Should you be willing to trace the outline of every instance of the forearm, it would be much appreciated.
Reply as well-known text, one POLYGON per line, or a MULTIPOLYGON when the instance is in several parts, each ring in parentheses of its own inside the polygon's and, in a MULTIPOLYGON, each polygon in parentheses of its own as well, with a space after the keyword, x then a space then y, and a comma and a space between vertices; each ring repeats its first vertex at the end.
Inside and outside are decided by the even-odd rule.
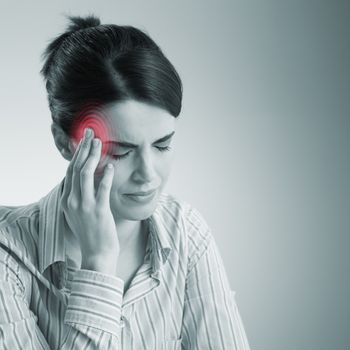
POLYGON ((88 349, 104 349, 108 348, 119 349, 120 343, 120 323, 124 285, 124 281, 117 277, 108 274, 90 270, 81 269, 76 271, 71 287, 71 292, 69 296, 67 308, 64 320, 65 324, 72 327, 68 336, 66 343, 62 348, 62 350, 70 349, 71 344, 76 344, 77 340, 74 338, 78 337, 80 346, 76 348, 83 348, 89 343, 88 349))
POLYGON ((82 262, 81 265, 81 269, 90 270, 103 273, 109 275, 115 276, 116 277, 118 254, 114 254, 113 256, 103 255, 99 254, 94 256, 89 255, 89 256, 83 254, 82 262), (86 258, 83 257, 86 256, 86 258))
MULTIPOLYGON (((75 350, 79 349, 94 350, 99 350, 112 348, 116 350, 120 349, 120 322, 124 285, 124 281, 118 277, 95 271, 81 269, 76 271, 68 298, 68 303, 64 318, 65 327, 59 325, 67 332, 59 347, 60 350, 75 350)), ((29 307, 25 292, 32 287, 30 278, 23 278, 24 274, 30 273, 17 263, 16 260, 8 257, 9 252, 0 246, 0 348, 19 350, 23 349, 25 343, 29 349, 35 350, 50 349, 49 338, 45 338, 46 332, 39 328, 38 317, 45 317, 45 315, 35 314, 29 307), (12 327, 13 323, 17 327, 12 327)), ((108 272, 102 265, 97 266, 89 265, 93 268, 101 268, 108 272)), ((57 314, 48 316, 58 318, 57 314)), ((111 259, 105 261, 111 264, 111 259)))

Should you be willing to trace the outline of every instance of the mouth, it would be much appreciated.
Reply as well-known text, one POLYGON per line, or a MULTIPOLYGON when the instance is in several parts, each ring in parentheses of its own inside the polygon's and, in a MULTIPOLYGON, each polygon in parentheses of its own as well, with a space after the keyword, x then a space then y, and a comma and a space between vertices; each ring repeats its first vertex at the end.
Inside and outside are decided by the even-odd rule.
POLYGON ((142 202, 149 201, 154 198, 154 197, 156 193, 156 189, 152 190, 144 192, 136 192, 124 195, 127 196, 127 197, 135 201, 142 202))
POLYGON ((127 193, 127 195, 143 196, 147 196, 154 193, 156 190, 157 189, 153 189, 148 191, 143 191, 131 193, 127 193))

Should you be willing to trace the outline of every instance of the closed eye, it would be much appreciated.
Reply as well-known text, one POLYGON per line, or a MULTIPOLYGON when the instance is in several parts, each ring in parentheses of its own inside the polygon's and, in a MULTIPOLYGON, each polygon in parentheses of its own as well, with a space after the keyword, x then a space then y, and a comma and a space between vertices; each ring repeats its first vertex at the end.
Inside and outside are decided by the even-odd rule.
MULTIPOLYGON (((131 151, 128 152, 124 154, 118 155, 112 155, 113 158, 117 160, 119 159, 123 159, 127 157, 131 152, 131 151)), ((157 151, 163 152, 168 151, 172 148, 170 146, 160 147, 161 146, 157 146, 155 147, 159 150, 157 151)))

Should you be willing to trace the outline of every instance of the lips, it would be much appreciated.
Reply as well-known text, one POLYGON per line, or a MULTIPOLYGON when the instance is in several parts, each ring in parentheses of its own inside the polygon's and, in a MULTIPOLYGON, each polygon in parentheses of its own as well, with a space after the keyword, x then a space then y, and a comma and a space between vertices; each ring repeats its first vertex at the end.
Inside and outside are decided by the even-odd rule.
POLYGON ((151 194, 157 189, 154 189, 152 190, 140 192, 128 193, 127 195, 143 196, 146 196, 151 194))

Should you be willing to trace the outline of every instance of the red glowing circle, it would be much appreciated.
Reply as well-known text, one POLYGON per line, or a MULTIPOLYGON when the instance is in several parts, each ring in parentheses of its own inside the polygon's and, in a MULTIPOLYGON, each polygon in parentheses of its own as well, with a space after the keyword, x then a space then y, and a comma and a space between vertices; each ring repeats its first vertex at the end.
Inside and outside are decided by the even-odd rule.
POLYGON ((84 136, 84 132, 86 128, 91 128, 94 133, 94 138, 99 138, 102 143, 101 158, 101 163, 103 162, 107 155, 111 153, 112 144, 106 142, 113 139, 113 128, 104 114, 103 114, 100 103, 95 101, 90 101, 84 105, 84 106, 74 118, 71 130, 71 136, 77 145, 84 136))

